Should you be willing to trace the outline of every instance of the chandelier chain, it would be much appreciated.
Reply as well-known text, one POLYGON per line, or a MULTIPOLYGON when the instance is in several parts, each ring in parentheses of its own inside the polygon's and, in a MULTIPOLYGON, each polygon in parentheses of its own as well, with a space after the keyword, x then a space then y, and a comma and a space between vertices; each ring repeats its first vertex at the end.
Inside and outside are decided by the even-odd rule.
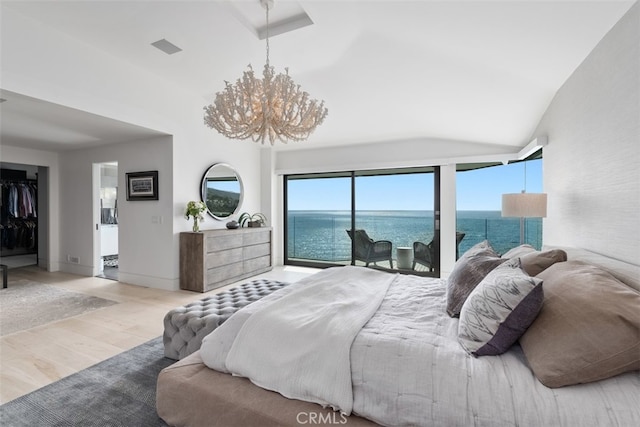
POLYGON ((270 52, 269 37, 269 6, 268 1, 265 5, 266 11, 266 65, 268 66, 270 65, 269 56, 270 52))

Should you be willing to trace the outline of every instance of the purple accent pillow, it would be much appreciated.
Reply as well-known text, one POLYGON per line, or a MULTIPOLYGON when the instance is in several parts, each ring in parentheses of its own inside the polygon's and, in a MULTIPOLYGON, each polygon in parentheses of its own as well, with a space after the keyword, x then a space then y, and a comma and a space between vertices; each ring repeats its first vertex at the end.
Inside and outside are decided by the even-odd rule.
POLYGON ((458 317, 461 309, 468 296, 471 292, 482 280, 491 271, 499 265, 507 261, 507 259, 501 259, 486 240, 477 244, 464 253, 456 263, 452 272, 447 281, 447 304, 446 309, 448 314, 452 317, 458 317))

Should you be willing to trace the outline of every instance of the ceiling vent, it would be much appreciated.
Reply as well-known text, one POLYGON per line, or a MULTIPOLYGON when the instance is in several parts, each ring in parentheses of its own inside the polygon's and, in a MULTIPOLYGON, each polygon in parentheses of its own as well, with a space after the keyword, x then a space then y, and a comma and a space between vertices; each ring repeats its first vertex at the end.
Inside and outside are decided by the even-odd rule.
POLYGON ((162 39, 152 43, 150 44, 169 55, 175 54, 176 53, 181 51, 183 50, 165 39, 162 39))

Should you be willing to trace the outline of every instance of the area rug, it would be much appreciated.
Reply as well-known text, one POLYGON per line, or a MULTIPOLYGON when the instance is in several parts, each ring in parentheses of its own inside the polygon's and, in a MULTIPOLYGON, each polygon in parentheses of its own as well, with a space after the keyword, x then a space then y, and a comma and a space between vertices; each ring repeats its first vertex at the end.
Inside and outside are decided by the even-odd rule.
POLYGON ((25 426, 33 427, 120 426, 144 426, 153 427, 166 425, 157 415, 155 404, 157 378, 160 371, 175 362, 164 357, 162 338, 158 337, 150 341, 70 376, 0 406, 0 425, 16 427, 25 426))
POLYGON ((21 279, 9 282, 8 288, 0 290, 0 336, 28 329, 51 322, 85 313, 96 309, 118 304, 115 301, 88 295, 41 283, 21 279))
POLYGON ((117 255, 108 255, 110 256, 106 256, 102 257, 103 261, 103 266, 108 267, 118 267, 119 263, 119 256, 117 255))

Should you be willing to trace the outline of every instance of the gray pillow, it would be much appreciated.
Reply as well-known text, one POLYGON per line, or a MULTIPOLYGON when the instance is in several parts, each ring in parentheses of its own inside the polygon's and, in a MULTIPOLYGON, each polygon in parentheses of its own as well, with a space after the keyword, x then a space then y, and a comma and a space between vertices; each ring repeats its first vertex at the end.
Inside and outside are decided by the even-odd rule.
POLYGON ((506 258, 508 259, 522 256, 529 253, 533 252, 537 252, 533 246, 529 244, 523 244, 518 246, 511 249, 502 255, 502 258, 506 258))
POLYGON ((565 251, 560 249, 554 249, 542 252, 536 251, 521 256, 520 258, 522 269, 531 276, 536 276, 543 271, 555 263, 567 261, 567 255, 565 251))
POLYGON ((514 258, 497 267, 487 275, 471 293, 465 302, 461 310, 458 328, 458 339, 465 350, 475 356, 496 355, 506 352, 522 335, 536 318, 542 307, 544 298, 541 279, 529 276, 521 267, 519 258, 514 258))
POLYGON ((461 255, 460 259, 467 258, 476 255, 486 255, 499 256, 495 251, 490 244, 488 240, 485 240, 476 244, 461 255))
POLYGON ((500 258, 490 245, 487 240, 477 244, 464 253, 456 263, 452 272, 447 281, 447 313, 452 317, 458 317, 463 304, 470 293, 487 274, 499 265, 508 260, 500 258))
POLYGON ((539 315, 519 340, 529 365, 537 378, 546 386, 552 388, 596 381, 630 371, 640 370, 640 311, 640 293, 621 282, 604 269, 581 262, 571 260, 553 265, 537 276, 544 280, 545 293, 543 307, 539 315))

